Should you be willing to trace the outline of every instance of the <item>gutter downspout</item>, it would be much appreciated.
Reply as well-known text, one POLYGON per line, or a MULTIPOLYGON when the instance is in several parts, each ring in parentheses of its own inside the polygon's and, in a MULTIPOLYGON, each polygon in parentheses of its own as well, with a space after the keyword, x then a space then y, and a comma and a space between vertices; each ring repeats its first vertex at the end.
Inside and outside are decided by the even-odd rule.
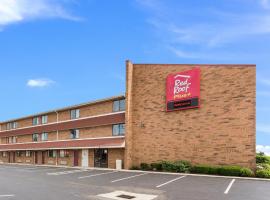
MULTIPOLYGON (((55 112, 57 116, 56 117, 56 121, 58 125, 59 119, 59 115, 58 111, 55 111, 55 112)), ((58 150, 56 150, 56 165, 58 165, 58 150)), ((59 132, 57 127, 56 140, 59 140, 59 132)))

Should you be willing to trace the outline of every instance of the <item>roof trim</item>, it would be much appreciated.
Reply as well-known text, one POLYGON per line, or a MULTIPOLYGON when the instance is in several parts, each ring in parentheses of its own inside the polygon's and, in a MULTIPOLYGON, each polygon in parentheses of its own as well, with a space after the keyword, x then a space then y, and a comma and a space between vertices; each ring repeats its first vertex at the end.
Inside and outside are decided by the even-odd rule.
POLYGON ((92 105, 109 101, 125 98, 125 95, 121 95, 117 96, 114 96, 106 98, 95 100, 79 104, 71 105, 73 106, 68 106, 51 110, 43 112, 37 113, 30 115, 25 116, 23 117, 15 118, 8 120, 4 121, 0 121, 0 125, 2 124, 16 121, 28 118, 38 116, 47 114, 57 112, 71 109, 85 106, 90 105, 92 105))

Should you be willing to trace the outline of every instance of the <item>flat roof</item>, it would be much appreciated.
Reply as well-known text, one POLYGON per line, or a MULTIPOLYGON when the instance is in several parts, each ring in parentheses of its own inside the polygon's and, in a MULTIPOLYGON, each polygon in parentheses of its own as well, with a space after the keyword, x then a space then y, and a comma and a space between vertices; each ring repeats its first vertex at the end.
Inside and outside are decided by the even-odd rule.
POLYGON ((118 99, 122 99, 125 98, 125 95, 120 95, 118 96, 114 96, 106 98, 95 100, 87 102, 64 107, 51 110, 43 112, 33 114, 22 117, 12 119, 4 121, 0 121, 0 124, 2 124, 6 123, 20 120, 36 116, 38 116, 60 111, 69 110, 74 108, 86 106, 96 104, 101 103, 118 99))

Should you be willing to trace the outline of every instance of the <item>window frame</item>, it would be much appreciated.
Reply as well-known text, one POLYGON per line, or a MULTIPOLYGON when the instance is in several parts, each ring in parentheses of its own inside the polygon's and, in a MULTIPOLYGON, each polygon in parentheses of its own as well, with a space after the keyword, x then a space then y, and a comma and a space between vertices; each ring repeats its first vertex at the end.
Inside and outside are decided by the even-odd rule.
POLYGON ((79 139, 80 131, 79 129, 71 129, 70 132, 70 139, 79 139), (75 134, 75 137, 71 137, 74 135, 73 132, 74 130, 75 134))
POLYGON ((41 139, 40 137, 41 141, 48 141, 48 132, 45 132, 41 133, 41 139), (44 140, 44 135, 46 135, 46 138, 44 140))
POLYGON ((34 142, 38 142, 39 140, 39 134, 37 133, 33 133, 32 136, 32 141, 34 142), (34 135, 38 137, 35 137, 38 139, 34 140, 34 135))
POLYGON ((59 153, 59 157, 62 158, 67 158, 71 155, 70 154, 68 150, 60 150, 59 153), (62 152, 64 153, 61 153, 62 152))
POLYGON ((33 126, 38 125, 39 125, 39 117, 33 117, 32 120, 32 124, 33 126))
POLYGON ((119 124, 113 124, 112 127, 112 136, 124 136, 125 135, 125 123, 121 123, 119 124), (117 132, 115 132, 115 126, 117 128, 117 132), (120 131, 123 130, 124 130, 124 131, 120 131), (121 127, 123 128, 120 128, 121 127))
POLYGON ((23 153, 22 151, 16 151, 16 157, 22 157, 23 153))
POLYGON ((80 118, 80 109, 71 109, 70 112, 70 119, 76 119, 80 118))
POLYGON ((114 100, 113 103, 113 110, 112 108, 113 112, 115 112, 125 111, 126 100, 124 99, 117 99, 119 100, 114 100))
POLYGON ((41 118, 41 124, 47 124, 48 122, 48 115, 42 115, 41 118), (45 120, 44 121, 44 119, 45 119, 45 120))
POLYGON ((56 150, 48 150, 48 158, 56 158, 57 152, 56 150), (51 151, 52 154, 50 154, 51 151))
POLYGON ((25 152, 25 157, 31 157, 32 156, 32 152, 28 150, 26 151, 25 152))

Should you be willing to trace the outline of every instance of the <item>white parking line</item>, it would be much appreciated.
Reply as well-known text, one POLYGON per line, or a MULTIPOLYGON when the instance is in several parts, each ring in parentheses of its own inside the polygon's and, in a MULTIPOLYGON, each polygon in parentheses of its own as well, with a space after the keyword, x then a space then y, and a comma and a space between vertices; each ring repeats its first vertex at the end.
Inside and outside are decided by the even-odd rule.
POLYGON ((224 193, 224 194, 228 194, 228 193, 232 186, 235 181, 235 179, 232 179, 224 193))
POLYGON ((186 177, 187 176, 181 176, 179 177, 164 183, 157 186, 155 187, 159 188, 163 186, 178 180, 186 177))
POLYGON ((14 197, 16 195, 12 194, 8 194, 6 195, 0 195, 0 198, 5 197, 14 197))
POLYGON ((63 175, 77 173, 89 171, 93 171, 91 170, 68 170, 70 171, 65 171, 55 172, 47 173, 47 175, 63 175))
POLYGON ((144 174, 140 174, 136 175, 123 178, 111 181, 112 183, 124 180, 133 178, 141 176, 148 174, 149 173, 142 173, 144 174))
POLYGON ((117 171, 112 171, 114 172, 109 172, 97 174, 95 174, 87 176, 78 177, 78 179, 88 178, 102 175, 114 173, 119 172, 117 171))

